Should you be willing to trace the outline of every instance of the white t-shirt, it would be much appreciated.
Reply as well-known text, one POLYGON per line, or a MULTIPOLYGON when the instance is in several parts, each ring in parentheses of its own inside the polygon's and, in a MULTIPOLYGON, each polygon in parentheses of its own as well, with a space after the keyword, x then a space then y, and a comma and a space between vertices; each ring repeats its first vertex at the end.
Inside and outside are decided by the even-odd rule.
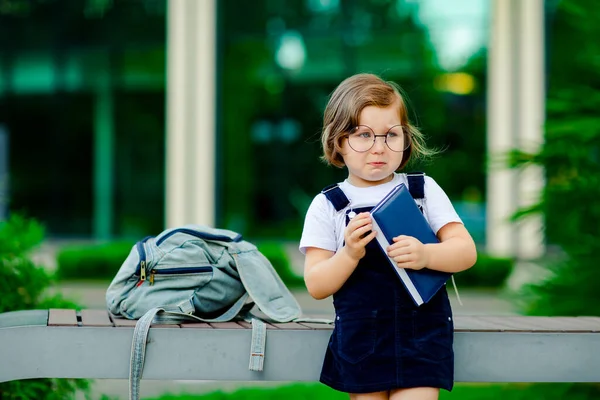
MULTIPOLYGON (((320 193, 314 198, 307 212, 299 247, 301 252, 305 253, 307 247, 314 247, 335 252, 343 246, 346 212, 350 209, 375 206, 390 190, 401 183, 408 185, 406 174, 394 173, 393 179, 389 182, 380 185, 369 187, 355 187, 346 180, 340 183, 340 187, 350 202, 348 206, 338 212, 324 194, 320 193)), ((445 225, 451 222, 462 222, 445 192, 431 177, 425 175, 424 193, 425 191, 424 214, 435 234, 445 225)))

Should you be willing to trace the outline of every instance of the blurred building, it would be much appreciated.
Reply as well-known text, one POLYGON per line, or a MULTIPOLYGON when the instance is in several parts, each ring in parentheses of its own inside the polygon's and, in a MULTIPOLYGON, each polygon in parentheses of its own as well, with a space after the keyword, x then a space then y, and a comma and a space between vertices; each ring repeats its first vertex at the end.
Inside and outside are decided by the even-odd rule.
POLYGON ((235 0, 104 0, 68 1, 0 0, 0 137, 6 138, 8 180, 2 181, 3 208, 25 213, 45 223, 51 236, 106 239, 154 234, 167 227, 188 223, 204 223, 234 229, 252 237, 299 238, 306 206, 321 187, 344 178, 344 171, 320 164, 319 129, 327 96, 343 78, 357 72, 374 72, 399 83, 409 95, 415 120, 434 145, 448 150, 431 165, 419 165, 446 189, 476 239, 496 253, 532 256, 540 252, 539 221, 517 226, 505 222, 512 212, 533 199, 542 182, 540 170, 523 179, 510 170, 490 166, 485 157, 516 146, 539 146, 543 119, 545 2, 510 0, 258 0, 252 3, 235 0))

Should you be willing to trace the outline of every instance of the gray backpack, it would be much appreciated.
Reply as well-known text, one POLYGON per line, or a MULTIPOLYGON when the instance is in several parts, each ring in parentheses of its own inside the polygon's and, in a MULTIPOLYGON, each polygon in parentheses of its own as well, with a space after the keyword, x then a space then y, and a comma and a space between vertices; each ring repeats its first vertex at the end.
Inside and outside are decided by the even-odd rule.
POLYGON ((139 399, 139 383, 143 366, 146 339, 151 323, 179 323, 186 320, 213 322, 229 321, 236 318, 252 322, 252 338, 250 364, 250 370, 261 371, 263 366, 266 331, 266 324, 250 311, 255 304, 269 320, 275 322, 298 321, 302 313, 299 304, 281 280, 267 258, 252 244, 243 240, 240 234, 232 231, 197 225, 187 225, 164 231, 157 236, 145 238, 134 246, 106 291, 106 301, 108 309, 112 314, 130 319, 138 319, 134 332, 130 372, 130 398, 139 399))

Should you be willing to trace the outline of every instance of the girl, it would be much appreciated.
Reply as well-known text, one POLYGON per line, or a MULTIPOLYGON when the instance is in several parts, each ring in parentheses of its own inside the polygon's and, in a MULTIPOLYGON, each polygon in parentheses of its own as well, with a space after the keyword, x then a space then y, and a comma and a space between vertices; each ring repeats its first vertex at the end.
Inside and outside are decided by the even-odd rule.
MULTIPOLYGON (((453 384, 453 330, 452 313, 445 286, 428 302, 417 307, 377 244, 368 211, 396 186, 407 181, 406 175, 397 173, 413 156, 427 156, 433 153, 424 146, 422 135, 408 120, 406 107, 397 85, 370 74, 358 74, 343 81, 333 92, 325 109, 322 137, 323 159, 331 165, 348 168, 348 178, 338 186, 350 203, 339 211, 323 192, 316 196, 308 209, 299 249, 305 254, 305 280, 308 291, 317 300, 332 295, 336 313, 335 328, 330 339, 320 377, 321 382, 337 390, 350 393, 350 399, 438 399, 440 387, 451 391, 453 384)), ((459 272, 472 266, 476 260, 476 251, 474 243, 444 192, 433 179, 425 176, 424 191, 424 214, 441 243, 424 245, 413 237, 398 236, 385 252, 402 268, 418 269, 427 268, 449 272, 459 272)))

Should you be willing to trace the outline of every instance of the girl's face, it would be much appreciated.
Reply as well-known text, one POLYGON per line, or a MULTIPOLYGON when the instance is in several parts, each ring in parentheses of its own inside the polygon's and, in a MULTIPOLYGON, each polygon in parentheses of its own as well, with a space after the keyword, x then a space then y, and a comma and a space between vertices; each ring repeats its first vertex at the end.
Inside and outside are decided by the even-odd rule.
MULTIPOLYGON (((357 152, 350 147, 347 137, 342 140, 341 147, 343 160, 349 172, 348 180, 353 185, 359 187, 375 186, 390 181, 393 176, 393 172, 399 168, 403 157, 403 152, 394 152, 385 144, 385 137, 381 136, 377 136, 374 145, 368 150, 364 152, 357 152)), ((359 125, 365 125, 371 128, 375 135, 384 135, 393 127, 402 124, 398 112, 398 104, 395 103, 385 108, 373 106, 368 106, 363 109, 359 116, 359 125)))

